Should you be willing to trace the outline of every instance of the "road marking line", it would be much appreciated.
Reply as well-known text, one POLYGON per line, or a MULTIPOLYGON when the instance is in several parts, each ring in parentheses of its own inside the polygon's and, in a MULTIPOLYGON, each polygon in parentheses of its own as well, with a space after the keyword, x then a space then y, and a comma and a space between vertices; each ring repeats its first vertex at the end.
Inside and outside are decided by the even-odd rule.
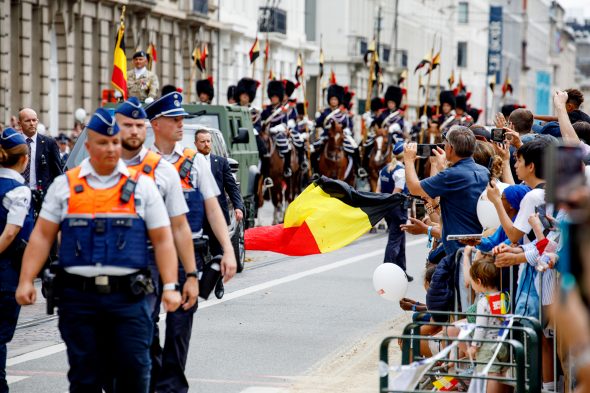
POLYGON ((26 379, 30 377, 28 376, 17 376, 7 375, 6 378, 7 384, 9 385, 20 381, 26 379))
MULTIPOLYGON (((385 249, 380 249, 365 254, 345 259, 341 261, 322 266, 284 277, 225 294, 224 298, 209 300, 198 305, 200 309, 206 308, 238 298, 263 290, 276 286, 287 283, 306 277, 328 271, 370 258, 383 253, 385 249)), ((61 343, 11 358, 7 359, 7 367, 42 358, 64 351, 66 347, 64 343, 61 343)), ((421 238, 406 243, 406 247, 410 247, 416 245, 426 242, 427 238, 421 238)), ((159 316, 165 316, 165 312, 159 316)))
MULTIPOLYGON (((199 304, 199 309, 205 308, 238 298, 279 285, 294 281, 305 277, 325 272, 376 256, 384 253, 384 249, 380 249, 361 255, 360 255, 322 266, 263 283, 239 290, 227 294, 221 299, 213 299, 199 304)), ((422 238, 406 243, 406 247, 409 247, 426 242, 427 238, 422 238)))
POLYGON ((11 358, 7 359, 6 363, 8 367, 16 365, 48 356, 64 351, 66 347, 64 343, 61 343, 47 347, 27 353, 11 358))

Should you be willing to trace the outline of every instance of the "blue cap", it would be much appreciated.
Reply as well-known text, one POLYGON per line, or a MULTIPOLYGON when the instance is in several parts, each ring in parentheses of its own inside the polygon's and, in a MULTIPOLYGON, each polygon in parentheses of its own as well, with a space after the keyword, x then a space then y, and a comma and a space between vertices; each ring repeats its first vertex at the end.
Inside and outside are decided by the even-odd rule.
POLYGON ((137 97, 130 97, 128 100, 122 103, 116 108, 115 113, 116 114, 118 113, 124 116, 135 119, 146 119, 147 115, 140 102, 137 97))
POLYGON ((92 117, 87 125, 87 128, 100 134, 107 136, 113 136, 118 134, 119 128, 114 118, 109 111, 103 108, 98 108, 92 117))
POLYGON ((7 128, 3 130, 3 131, 0 137, 0 144, 3 149, 9 149, 22 144, 26 144, 24 136, 18 131, 13 128, 7 128))
POLYGON ((150 121, 162 116, 166 117, 189 116, 189 115, 182 107, 182 95, 177 92, 170 92, 157 100, 153 102, 145 108, 148 118, 150 121))
POLYGON ((393 150, 393 154, 395 155, 399 155, 403 153, 404 149, 404 141, 399 141, 395 143, 393 150))

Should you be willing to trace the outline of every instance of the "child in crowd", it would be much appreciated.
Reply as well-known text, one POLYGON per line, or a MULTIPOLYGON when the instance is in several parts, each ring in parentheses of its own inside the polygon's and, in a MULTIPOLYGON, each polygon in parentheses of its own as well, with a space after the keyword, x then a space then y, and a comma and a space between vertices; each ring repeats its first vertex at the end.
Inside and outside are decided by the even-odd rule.
MULTIPOLYGON (((505 362, 509 360, 509 351, 505 345, 493 343, 482 343, 477 340, 485 339, 494 340, 498 338, 499 332, 503 319, 496 317, 505 313, 502 301, 502 295, 498 288, 499 270, 494 263, 493 257, 488 254, 483 254, 480 258, 476 259, 469 270, 469 274, 472 287, 479 297, 477 303, 477 314, 489 316, 476 316, 476 328, 473 335, 473 341, 467 349, 467 354, 472 358, 482 362, 488 362, 494 360, 505 362), (480 326, 497 326, 499 329, 484 328, 480 326), (501 345, 495 360, 493 358, 498 346, 501 345)), ((509 388, 500 382, 489 380, 486 391, 493 393, 503 393, 509 388)), ((488 374, 492 376, 504 376, 506 369, 495 363, 489 367, 488 374)), ((479 373, 486 368, 488 364, 478 364, 476 369, 479 373)))

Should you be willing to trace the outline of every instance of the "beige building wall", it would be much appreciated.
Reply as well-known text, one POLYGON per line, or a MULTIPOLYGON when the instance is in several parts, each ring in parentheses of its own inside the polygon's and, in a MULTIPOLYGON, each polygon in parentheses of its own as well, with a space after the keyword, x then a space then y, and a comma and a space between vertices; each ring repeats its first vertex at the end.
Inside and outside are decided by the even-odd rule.
MULTIPOLYGON (((186 88, 189 82, 190 70, 190 55, 201 30, 201 39, 212 38, 211 30, 217 30, 216 1, 210 0, 207 4, 205 14, 192 9, 193 0, 105 0, 101 1, 85 0, 0 0, 0 123, 9 124, 11 115, 16 115, 22 107, 31 107, 37 111, 41 121, 53 135, 73 129, 75 109, 81 107, 90 113, 100 106, 103 89, 110 89, 114 43, 122 5, 127 5, 125 38, 128 69, 132 68, 131 58, 136 49, 146 49, 151 40, 155 43, 158 53, 158 62, 155 70, 160 80, 160 85, 173 84, 186 88)), ((210 43, 210 53, 214 49, 210 43)))

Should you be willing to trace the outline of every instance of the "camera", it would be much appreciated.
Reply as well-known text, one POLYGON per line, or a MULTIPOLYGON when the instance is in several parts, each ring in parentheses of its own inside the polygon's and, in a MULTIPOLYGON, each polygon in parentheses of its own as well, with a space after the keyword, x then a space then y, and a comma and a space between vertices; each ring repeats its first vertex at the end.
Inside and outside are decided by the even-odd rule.
POLYGON ((505 138, 505 135, 506 131, 502 128, 492 128, 491 133, 491 138, 493 142, 497 142, 500 143, 504 142, 505 138))
POLYGON ((444 150, 444 145, 442 144, 436 145, 438 144, 418 144, 417 147, 417 156, 421 158, 427 158, 434 155, 433 151, 438 147, 439 147, 444 150))

